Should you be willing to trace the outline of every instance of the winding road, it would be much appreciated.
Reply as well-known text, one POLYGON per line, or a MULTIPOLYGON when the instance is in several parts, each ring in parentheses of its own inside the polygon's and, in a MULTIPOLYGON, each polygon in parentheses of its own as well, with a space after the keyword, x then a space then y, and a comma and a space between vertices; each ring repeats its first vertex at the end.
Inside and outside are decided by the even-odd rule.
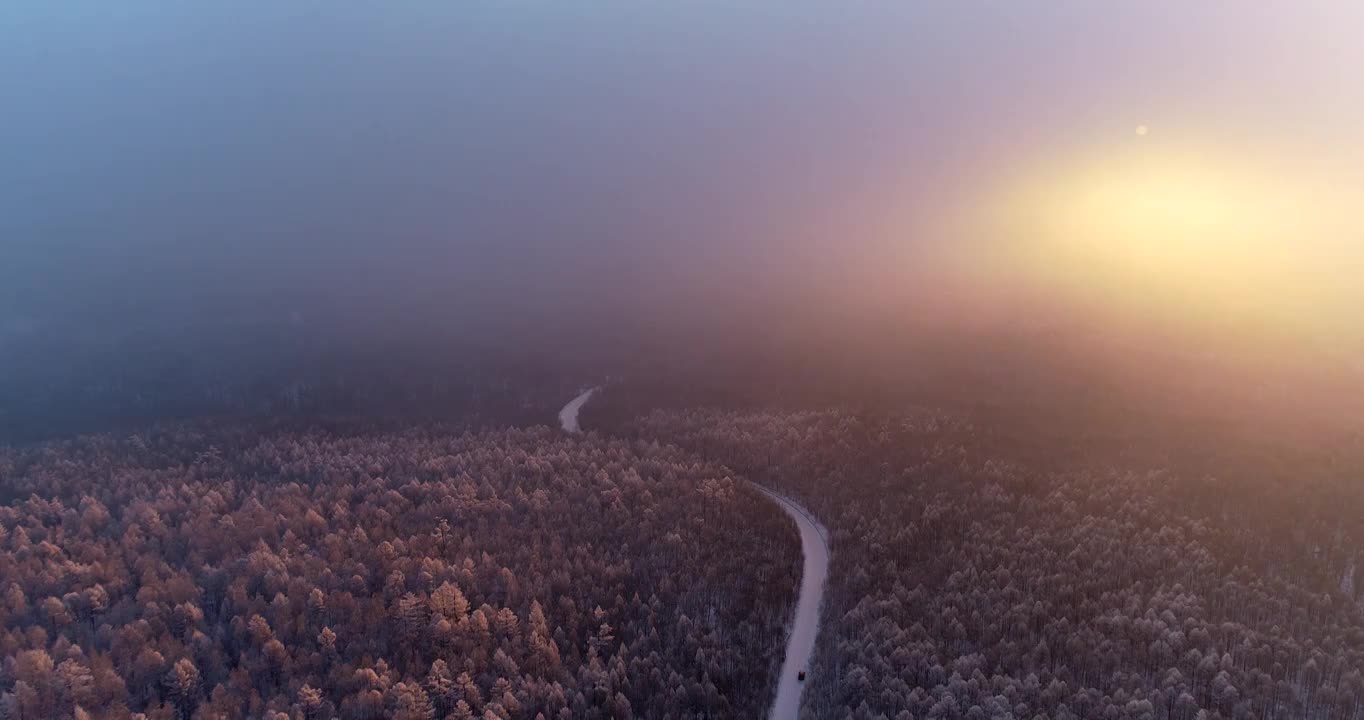
POLYGON ((778 685, 776 699, 769 716, 772 720, 791 720, 798 717, 802 687, 799 674, 807 668, 814 652, 830 555, 827 531, 809 511, 781 494, 755 484, 761 490, 775 501, 796 523, 800 532, 804 563, 799 597, 778 685))
MULTIPOLYGON (((827 531, 812 514, 793 500, 760 485, 753 485, 773 499, 795 522, 799 529, 804 560, 804 564, 799 596, 774 703, 768 718, 772 720, 791 720, 798 717, 802 687, 799 674, 807 668, 814 651, 819 622, 819 616, 828 570, 830 555, 827 531)), ((568 433, 581 433, 578 413, 598 388, 592 388, 582 392, 565 406, 559 414, 560 424, 568 433)))
POLYGON ((598 388, 594 387, 583 391, 566 405, 559 413, 560 424, 564 430, 570 433, 577 433, 581 432, 578 416, 581 409, 596 391, 598 388))

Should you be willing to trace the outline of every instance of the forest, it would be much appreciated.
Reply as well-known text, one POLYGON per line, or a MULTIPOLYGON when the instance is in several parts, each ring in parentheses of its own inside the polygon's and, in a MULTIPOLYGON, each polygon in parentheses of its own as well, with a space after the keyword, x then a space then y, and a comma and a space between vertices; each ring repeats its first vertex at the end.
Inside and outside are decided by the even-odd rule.
POLYGON ((750 485, 669 445, 593 437, 577 438, 544 427, 469 434, 427 424, 403 430, 282 430, 222 422, 165 426, 146 433, 88 436, 0 453, 4 495, 0 515, 0 717, 11 718, 444 718, 611 718, 758 717, 767 705, 801 566, 794 525, 750 485))
POLYGON ((1183 474, 1177 461, 1158 467, 1126 460, 1105 443, 1098 450, 1077 441, 1057 452, 1025 429, 983 426, 964 416, 925 410, 895 412, 753 409, 750 402, 698 408, 673 407, 643 412, 639 393, 607 392, 588 419, 636 439, 666 439, 802 501, 831 529, 834 557, 812 683, 805 693, 803 716, 813 718, 1120 718, 1124 719, 1299 718, 1353 720, 1364 716, 1364 511, 1361 491, 1338 457, 1303 453, 1281 467, 1244 464, 1228 477, 1183 474))
POLYGON ((800 717, 814 719, 1010 718, 1155 720, 1358 719, 1364 716, 1364 507, 1348 448, 1265 449, 1154 453, 1145 436, 1128 448, 1103 432, 1069 437, 960 411, 839 406, 796 410, 801 401, 678 385, 621 382, 599 392, 583 411, 584 436, 536 424, 470 431, 491 417, 476 409, 453 423, 331 414, 205 419, 5 447, 0 460, 0 718, 462 718, 762 718, 771 702, 802 567, 796 528, 756 487, 770 487, 801 502, 829 529, 833 557, 800 717))
POLYGON ((1364 720, 1364 0, 1009 0, 1005 2, 601 2, 0 0, 0 720, 1364 720))

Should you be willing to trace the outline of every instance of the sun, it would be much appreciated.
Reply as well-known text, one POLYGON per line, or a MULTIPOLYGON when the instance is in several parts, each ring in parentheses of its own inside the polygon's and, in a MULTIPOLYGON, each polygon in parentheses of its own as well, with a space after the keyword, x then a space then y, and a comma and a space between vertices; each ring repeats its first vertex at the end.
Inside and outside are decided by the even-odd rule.
POLYGON ((1149 129, 1147 125, 1141 124, 1142 125, 1137 125, 1134 131, 1135 135, 1142 137, 1148 135, 1149 129))
POLYGON ((1225 152, 1212 143, 1187 147, 1108 147, 1054 160, 1001 182, 997 198, 978 207, 976 232, 1001 242, 986 264, 1062 300, 1087 307, 1109 308, 1184 325, 1213 323, 1284 329, 1320 327, 1334 316, 1342 316, 1349 299, 1359 297, 1347 269, 1364 266, 1364 250, 1358 242, 1364 231, 1349 184, 1310 166, 1300 167, 1246 153, 1225 152))

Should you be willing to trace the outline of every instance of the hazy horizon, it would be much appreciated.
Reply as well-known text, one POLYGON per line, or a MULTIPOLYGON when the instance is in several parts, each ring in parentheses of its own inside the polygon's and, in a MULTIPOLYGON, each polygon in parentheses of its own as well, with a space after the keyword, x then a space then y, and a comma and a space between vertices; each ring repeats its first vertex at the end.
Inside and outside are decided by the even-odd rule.
POLYGON ((0 185, 4 335, 15 341, 32 332, 273 322, 478 333, 503 328, 748 324, 796 327, 936 323, 1047 324, 1060 317, 1100 326, 1274 337, 1277 344, 1358 347, 1364 224, 1364 51, 1349 34, 1364 12, 1337 2, 1224 4, 1032 2, 992 8, 919 4, 885 7, 592 6, 413 3, 399 8, 344 3, 302 8, 259 2, 212 8, 137 0, 123 3, 11 4, 0 10, 0 80, 6 112, 0 185))
POLYGON ((9 0, 0 14, 0 719, 791 720, 1247 720, 1364 720, 1364 3, 1336 0, 1015 0, 1011 2, 598 2, 9 0))

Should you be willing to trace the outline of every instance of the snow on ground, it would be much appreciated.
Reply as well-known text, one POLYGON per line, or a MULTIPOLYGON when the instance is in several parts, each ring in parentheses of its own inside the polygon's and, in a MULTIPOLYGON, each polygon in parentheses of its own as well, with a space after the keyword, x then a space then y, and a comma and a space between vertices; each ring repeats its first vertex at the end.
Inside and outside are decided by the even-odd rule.
MULTIPOLYGON (((777 690, 776 699, 769 716, 773 720, 791 720, 798 717, 803 684, 799 679, 799 674, 807 669, 814 651, 819 622, 819 615, 828 569, 830 554, 827 542, 828 533, 814 516, 793 500, 761 486, 756 486, 775 501, 796 523, 800 532, 804 563, 799 597, 777 690)), ((559 414, 561 426, 569 433, 581 433, 578 414, 598 388, 592 388, 584 391, 567 404, 559 414)))
POLYGON ((566 405, 559 414, 560 423, 564 430, 570 433, 581 433, 578 417, 580 410, 598 389, 594 387, 584 391, 566 405))

